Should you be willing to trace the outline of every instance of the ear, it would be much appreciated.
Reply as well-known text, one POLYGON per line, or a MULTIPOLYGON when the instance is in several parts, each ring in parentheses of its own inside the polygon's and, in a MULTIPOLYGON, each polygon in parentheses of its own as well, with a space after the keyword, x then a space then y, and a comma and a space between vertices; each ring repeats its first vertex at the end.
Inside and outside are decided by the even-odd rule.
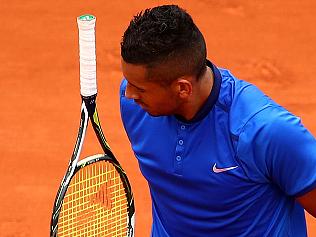
POLYGON ((176 80, 176 86, 177 92, 180 98, 185 99, 187 99, 192 93, 192 85, 191 81, 187 78, 185 77, 181 77, 176 80))

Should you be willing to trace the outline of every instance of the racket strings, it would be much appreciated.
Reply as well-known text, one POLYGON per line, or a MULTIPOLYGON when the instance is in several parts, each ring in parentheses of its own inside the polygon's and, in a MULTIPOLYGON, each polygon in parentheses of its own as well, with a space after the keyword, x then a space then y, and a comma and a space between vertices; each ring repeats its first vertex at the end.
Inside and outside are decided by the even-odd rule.
POLYGON ((101 161, 87 166, 79 170, 72 179, 65 196, 58 222, 58 236, 65 237, 81 236, 106 237, 127 236, 128 211, 127 210, 127 200, 124 187, 119 174, 111 162, 105 161, 101 161))

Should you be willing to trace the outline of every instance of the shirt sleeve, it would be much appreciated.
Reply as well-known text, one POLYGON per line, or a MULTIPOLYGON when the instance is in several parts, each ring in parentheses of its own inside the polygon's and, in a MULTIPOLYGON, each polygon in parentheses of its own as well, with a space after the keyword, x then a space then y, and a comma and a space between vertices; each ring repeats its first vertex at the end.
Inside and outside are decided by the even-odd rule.
POLYGON ((279 107, 271 107, 263 110, 254 115, 246 124, 240 134, 237 147, 237 155, 245 172, 251 180, 258 182, 275 184, 288 195, 295 196, 300 196, 310 191, 316 187, 316 140, 312 135, 302 124, 299 118, 293 115, 284 109, 279 107))

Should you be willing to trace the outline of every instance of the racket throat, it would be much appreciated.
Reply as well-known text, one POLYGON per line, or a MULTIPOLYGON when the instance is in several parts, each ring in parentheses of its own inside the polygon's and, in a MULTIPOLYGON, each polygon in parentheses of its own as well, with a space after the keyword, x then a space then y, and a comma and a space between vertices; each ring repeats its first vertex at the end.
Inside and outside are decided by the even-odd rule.
POLYGON ((109 155, 109 156, 115 160, 117 160, 116 159, 106 139, 102 130, 98 114, 96 104, 96 98, 97 94, 90 96, 81 96, 84 104, 88 112, 88 115, 90 119, 92 126, 100 144, 105 154, 109 155))

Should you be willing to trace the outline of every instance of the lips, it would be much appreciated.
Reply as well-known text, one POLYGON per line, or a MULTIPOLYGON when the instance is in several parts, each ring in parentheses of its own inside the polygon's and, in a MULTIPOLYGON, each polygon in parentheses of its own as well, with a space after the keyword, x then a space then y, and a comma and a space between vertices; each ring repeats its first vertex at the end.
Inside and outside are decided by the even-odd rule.
POLYGON ((142 108, 146 106, 144 103, 138 100, 134 100, 138 105, 142 107, 142 108))
POLYGON ((134 99, 135 103, 139 104, 140 106, 141 102, 142 101, 137 100, 134 99))

